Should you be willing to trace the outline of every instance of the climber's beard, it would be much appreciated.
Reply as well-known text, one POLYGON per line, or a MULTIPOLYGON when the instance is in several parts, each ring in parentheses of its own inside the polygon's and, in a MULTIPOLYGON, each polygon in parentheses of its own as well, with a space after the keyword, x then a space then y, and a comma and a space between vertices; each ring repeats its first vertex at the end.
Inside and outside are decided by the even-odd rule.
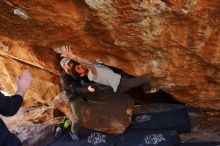
POLYGON ((77 79, 80 79, 80 74, 76 72, 75 68, 73 67, 72 66, 68 72, 69 75, 77 79))

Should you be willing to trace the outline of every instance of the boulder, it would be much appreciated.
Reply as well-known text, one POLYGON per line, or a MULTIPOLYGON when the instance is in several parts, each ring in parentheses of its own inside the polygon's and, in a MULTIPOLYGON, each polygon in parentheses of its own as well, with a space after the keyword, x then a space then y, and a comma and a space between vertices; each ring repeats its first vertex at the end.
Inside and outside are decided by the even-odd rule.
MULTIPOLYGON (((81 100, 82 126, 86 128, 87 128, 104 132, 113 133, 123 133, 124 130, 130 125, 131 121, 132 109, 134 104, 132 99, 127 95, 123 94, 107 94, 109 95, 104 95, 96 97, 93 101, 86 102, 81 100)), ((66 115, 72 119, 73 119, 72 111, 68 101, 66 98, 64 93, 62 92, 58 96, 57 95, 53 101, 54 102, 54 106, 61 111, 66 115)))

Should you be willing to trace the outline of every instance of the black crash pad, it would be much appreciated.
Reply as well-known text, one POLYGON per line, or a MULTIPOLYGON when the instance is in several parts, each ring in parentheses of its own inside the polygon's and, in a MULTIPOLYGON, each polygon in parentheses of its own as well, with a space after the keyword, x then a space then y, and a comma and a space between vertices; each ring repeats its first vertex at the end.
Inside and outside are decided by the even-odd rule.
POLYGON ((72 141, 69 135, 70 131, 70 129, 66 130, 61 136, 50 143, 45 146, 115 146, 115 143, 117 139, 117 136, 113 134, 105 133, 92 130, 91 130, 84 128, 80 128, 79 133, 80 141, 72 141))
POLYGON ((72 141, 70 138, 69 134, 70 130, 66 130, 61 137, 58 138, 53 141, 45 146, 62 146, 60 145, 67 146, 117 146, 176 146, 178 143, 178 136, 176 132, 177 131, 167 131, 155 132, 143 131, 127 132, 119 135, 109 134, 92 130, 81 128, 79 133, 80 139, 80 141, 72 141))
POLYGON ((163 112, 149 112, 138 114, 134 114, 132 118, 132 124, 129 126, 127 130, 177 130, 179 134, 180 133, 190 132, 191 130, 190 122, 188 114, 186 109, 184 108, 180 108, 182 109, 177 109, 169 111, 163 112))
POLYGON ((145 131, 140 132, 140 131, 138 132, 128 132, 121 135, 120 138, 119 143, 118 141, 117 146, 177 146, 179 141, 179 139, 176 131, 169 131, 153 132, 145 131))

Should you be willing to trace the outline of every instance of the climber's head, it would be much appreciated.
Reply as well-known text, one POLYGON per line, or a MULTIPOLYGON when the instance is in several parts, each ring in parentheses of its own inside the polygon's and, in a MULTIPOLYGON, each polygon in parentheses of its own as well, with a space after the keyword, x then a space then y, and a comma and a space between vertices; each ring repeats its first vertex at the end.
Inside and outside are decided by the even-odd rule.
POLYGON ((79 74, 80 74, 80 75, 82 78, 85 74, 86 76, 87 70, 87 69, 84 65, 80 64, 79 64, 74 67, 76 72, 79 74))
POLYGON ((74 61, 69 58, 65 57, 66 58, 62 58, 60 62, 61 67, 63 68, 66 73, 77 78, 78 77, 80 77, 78 72, 76 70, 76 66, 81 65, 79 63, 74 61))

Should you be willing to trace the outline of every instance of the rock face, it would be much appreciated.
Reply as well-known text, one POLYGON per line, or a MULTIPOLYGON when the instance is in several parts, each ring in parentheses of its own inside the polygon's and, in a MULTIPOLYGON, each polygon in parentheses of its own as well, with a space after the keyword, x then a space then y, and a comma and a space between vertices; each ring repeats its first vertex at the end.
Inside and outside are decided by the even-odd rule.
POLYGON ((20 75, 23 71, 25 69, 29 69, 32 74, 33 78, 32 79, 32 84, 30 88, 27 92, 24 99, 24 106, 29 106, 44 105, 48 105, 52 104, 53 97, 54 97, 59 93, 61 89, 60 87, 59 76, 30 65, 22 63, 19 61, 9 58, 0 56, 1 71, 0 76, 0 88, 2 91, 6 91, 11 94, 15 93, 15 92, 17 88, 15 84, 16 76, 20 75))
POLYGON ((23 124, 17 124, 18 127, 14 127, 15 129, 12 128, 11 131, 16 134, 23 143, 24 146, 43 146, 50 141, 47 140, 52 140, 52 139, 54 135, 51 133, 52 125, 57 123, 59 121, 57 120, 50 120, 52 121, 48 121, 43 124, 23 124))
MULTIPOLYGON (((0 90, 12 94, 16 91, 15 78, 26 68, 30 70, 33 76, 32 86, 25 95, 23 107, 28 110, 23 109, 14 117, 8 119, 4 119, 12 131, 16 133, 25 145, 41 145, 52 136, 50 132, 51 125, 61 120, 53 119, 60 115, 53 111, 58 109, 71 118, 71 111, 68 103, 60 92, 62 91, 59 80, 61 70, 59 65, 61 49, 65 46, 69 46, 74 54, 79 57, 87 59, 91 61, 100 61, 108 65, 121 69, 126 72, 135 76, 143 74, 147 74, 153 78, 155 84, 160 84, 162 90, 172 95, 177 100, 195 107, 206 109, 220 110, 220 14, 220 5, 219 0, 67 0, 63 1, 57 0, 33 0, 29 1, 19 0, 1 0, 0 5, 0 90)), ((89 128, 114 133, 122 133, 130 123, 131 108, 134 103, 126 96, 109 96, 104 99, 100 97, 94 104, 90 105, 82 104, 83 118, 83 126, 89 128)), ((193 134, 197 134, 201 137, 208 132, 212 134, 219 130, 210 131, 204 128, 198 128, 195 126, 193 134), (200 129, 205 132, 199 133, 200 129)), ((211 126, 219 122, 219 116, 216 120, 211 120, 211 126)), ((187 140, 194 136, 186 135, 182 137, 187 140)), ((204 124, 204 127, 209 126, 210 124, 204 124)), ((194 120, 195 125, 199 122, 194 120)), ((211 127, 211 129, 216 129, 216 127, 211 127)), ((200 119, 206 119, 206 116, 200 119)))
POLYGON ((39 146, 44 145, 55 136, 51 133, 52 126, 58 123, 62 120, 62 117, 58 118, 55 117, 58 116, 56 111, 58 111, 52 106, 45 106, 41 107, 37 106, 38 107, 27 107, 21 108, 17 114, 15 116, 11 117, 3 117, 3 119, 7 125, 12 133, 16 134, 23 143, 24 146, 39 146))
MULTIPOLYGON (((220 5, 219 0, 143 0, 79 0, 66 0, 65 2, 57 0, 52 1, 34 0, 30 2, 19 0, 2 0, 0 4, 0 55, 9 57, 11 62, 16 59, 28 64, 38 67, 39 72, 35 77, 42 81, 44 77, 42 69, 51 73, 47 89, 41 92, 30 90, 29 92, 35 94, 27 94, 27 98, 31 96, 41 98, 40 102, 44 102, 60 91, 56 84, 59 77, 58 63, 59 58, 52 50, 59 52, 61 47, 68 45, 77 56, 81 56, 92 61, 98 60, 104 63, 121 69, 128 73, 135 75, 146 73, 158 79, 156 83, 160 83, 162 90, 171 94, 178 100, 196 107, 214 109, 220 109, 220 41, 219 33, 220 19, 220 5)), ((10 91, 14 90, 14 84, 7 82, 3 84, 4 76, 15 73, 12 68, 10 68, 1 72, 1 88, 10 91)), ((32 84, 39 87, 46 82, 43 81, 39 84, 32 84)), ((7 63, 3 61, 1 64, 7 63)))

